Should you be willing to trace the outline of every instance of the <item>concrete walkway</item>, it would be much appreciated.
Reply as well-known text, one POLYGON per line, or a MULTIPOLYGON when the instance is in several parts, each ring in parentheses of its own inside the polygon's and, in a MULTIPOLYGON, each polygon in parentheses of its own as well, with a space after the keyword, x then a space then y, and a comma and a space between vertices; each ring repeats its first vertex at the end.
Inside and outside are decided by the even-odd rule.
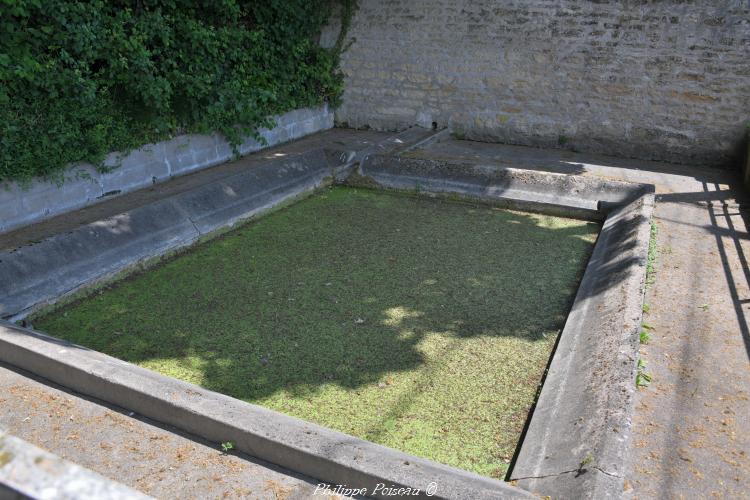
POLYGON ((747 323, 750 316, 749 222, 750 210, 745 193, 738 189, 739 175, 735 173, 664 164, 527 148, 448 140, 413 153, 418 156, 451 158, 474 162, 502 164, 513 167, 589 175, 656 184, 658 197, 654 217, 658 230, 658 252, 655 281, 647 291, 645 302, 649 308, 644 320, 651 327, 649 343, 642 346, 641 355, 654 382, 637 392, 633 432, 631 472, 628 476, 628 494, 640 499, 750 498, 750 336, 747 323))
POLYGON ((206 442, 192 436, 179 434, 172 429, 94 400, 83 398, 60 387, 0 365, 0 426, 11 434, 66 459, 156 498, 234 498, 279 499, 309 498, 314 492, 317 482, 243 455, 229 455, 222 453, 217 444, 206 442))
POLYGON ((750 498, 750 376, 748 322, 750 299, 748 263, 750 244, 748 240, 748 205, 743 206, 725 186, 696 179, 693 190, 663 194, 656 210, 659 255, 655 282, 647 293, 648 312, 644 321, 654 328, 649 344, 643 346, 642 353, 654 381, 650 387, 639 392, 634 420, 632 485, 635 498, 750 498))
MULTIPOLYGON (((638 393, 632 440, 633 457, 627 492, 634 498, 750 498, 750 335, 747 324, 750 311, 748 219, 750 214, 744 198, 735 191, 736 175, 721 171, 537 149, 447 140, 410 153, 418 156, 451 158, 486 163, 653 183, 658 193, 655 220, 659 230, 656 280, 647 292, 648 313, 644 319, 652 328, 650 342, 642 347, 642 356, 654 381, 638 393)), ((205 443, 124 412, 81 397, 0 365, 0 427, 54 453, 156 497, 203 497, 300 498, 312 495, 314 482, 247 457, 221 455, 215 443, 205 443)), ((343 149, 364 149, 389 135, 336 129, 278 148, 271 149, 232 164, 220 166, 138 192, 18 232, 0 236, 0 248, 11 248, 94 219, 133 203, 145 203, 172 190, 187 189, 195 183, 231 173, 265 156, 298 152, 304 148, 325 146, 343 149)))

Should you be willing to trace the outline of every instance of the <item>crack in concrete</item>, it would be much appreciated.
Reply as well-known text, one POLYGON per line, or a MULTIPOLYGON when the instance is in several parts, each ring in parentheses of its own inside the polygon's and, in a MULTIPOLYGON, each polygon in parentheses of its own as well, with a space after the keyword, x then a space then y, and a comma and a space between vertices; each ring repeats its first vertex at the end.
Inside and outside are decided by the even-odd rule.
POLYGON ((625 476, 615 473, 606 471, 602 469, 597 466, 595 466, 591 468, 593 468, 606 475, 613 477, 622 479, 625 476))
POLYGON ((199 229, 196 223, 193 219, 193 218, 187 215, 186 214, 186 218, 190 223, 198 236, 195 238, 199 238, 202 236, 202 232, 199 229))
POLYGON ((545 475, 537 476, 530 476, 526 477, 514 478, 514 481, 528 480, 535 479, 542 479, 546 478, 559 476, 567 474, 576 473, 580 475, 584 474, 589 468, 594 469, 606 475, 620 479, 624 478, 622 475, 611 472, 604 470, 597 466, 592 466, 587 468, 578 468, 545 475))

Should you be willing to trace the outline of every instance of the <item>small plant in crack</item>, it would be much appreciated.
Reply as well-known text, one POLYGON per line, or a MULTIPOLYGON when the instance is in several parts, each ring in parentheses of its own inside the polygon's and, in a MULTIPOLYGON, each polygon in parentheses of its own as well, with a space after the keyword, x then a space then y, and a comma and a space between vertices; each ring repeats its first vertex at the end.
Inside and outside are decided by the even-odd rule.
POLYGON ((654 330, 654 327, 646 323, 642 323, 642 329, 639 335, 639 340, 641 344, 648 344, 651 339, 650 332, 654 330))
POLYGON ((651 383, 652 379, 651 375, 646 372, 646 362, 639 358, 637 365, 637 370, 635 383, 637 388, 647 387, 651 383))
POLYGON ((234 444, 232 442, 228 441, 229 442, 225 442, 221 443, 221 446, 223 453, 228 453, 235 448, 234 444))
POLYGON ((591 464, 592 464, 594 459, 592 454, 588 453, 581 461, 579 464, 579 468, 578 468, 576 476, 583 474, 587 471, 587 466, 591 464))

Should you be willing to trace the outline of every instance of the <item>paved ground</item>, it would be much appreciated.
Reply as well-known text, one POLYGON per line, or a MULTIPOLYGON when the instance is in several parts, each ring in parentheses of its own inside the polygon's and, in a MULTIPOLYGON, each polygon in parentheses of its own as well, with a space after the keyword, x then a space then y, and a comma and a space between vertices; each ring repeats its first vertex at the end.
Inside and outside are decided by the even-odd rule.
MULTIPOLYGON (((736 176, 724 172, 555 151, 454 141, 445 141, 413 154, 448 157, 513 166, 655 183, 659 195, 654 217, 659 229, 656 282, 647 291, 648 313, 645 320, 653 329, 650 343, 641 349, 654 383, 638 392, 633 437, 633 461, 628 483, 633 498, 750 498, 750 335, 747 321, 750 314, 748 208, 744 199, 738 200, 732 189, 736 176)), ((216 447, 74 395, 0 366, 0 424, 19 437, 154 496, 187 497, 253 496, 267 498, 307 497, 312 492, 310 482, 247 457, 223 456, 216 447)), ((37 234, 20 232, 0 238, 0 249, 85 221, 117 206, 118 201, 39 226, 37 234)), ((260 155, 283 154, 305 147, 335 140, 343 144, 372 144, 385 134, 335 130, 260 155)), ((204 174, 208 179, 244 167, 230 164, 204 174)), ((174 185, 181 190, 202 178, 188 176, 174 185)), ((161 194, 133 193, 133 199, 161 194)))
POLYGON ((157 498, 237 498, 282 499, 309 498, 315 490, 316 482, 244 455, 228 455, 221 452, 216 443, 209 443, 129 413, 124 410, 73 394, 60 387, 37 380, 0 364, 0 426, 10 433, 57 455, 157 498))
MULTIPOLYGON (((650 309, 644 320, 654 329, 651 342, 641 348, 654 382, 650 387, 639 392, 636 404, 632 485, 636 498, 750 498, 750 364, 747 359, 750 348, 747 320, 750 309, 747 257, 750 253, 746 221, 750 212, 731 198, 708 202, 694 203, 680 201, 687 192, 663 195, 654 213, 659 230, 658 240, 659 257, 655 284, 647 291, 646 302, 650 309)), ((706 184, 706 188, 716 193, 716 184, 706 184)))
POLYGON ((654 183, 657 187, 657 203, 654 216, 658 229, 658 251, 656 282, 647 290, 646 301, 650 309, 644 321, 653 328, 650 342, 642 347, 642 356, 653 379, 651 386, 638 390, 632 442, 633 452, 632 469, 627 481, 633 498, 750 498, 750 335, 747 330, 750 313, 750 271, 748 267, 750 206, 743 194, 737 195, 738 176, 733 173, 664 164, 585 155, 567 152, 446 140, 413 154, 424 156, 441 156, 470 161, 500 163, 509 166, 654 183))

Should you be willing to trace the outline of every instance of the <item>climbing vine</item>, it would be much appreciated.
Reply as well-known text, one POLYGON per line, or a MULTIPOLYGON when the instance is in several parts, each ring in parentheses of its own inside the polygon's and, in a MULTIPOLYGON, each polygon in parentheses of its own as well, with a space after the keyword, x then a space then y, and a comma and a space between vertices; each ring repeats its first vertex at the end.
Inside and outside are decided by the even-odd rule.
POLYGON ((246 135, 257 135, 257 128, 269 125, 269 116, 293 109, 337 100, 342 91, 342 78, 337 68, 344 37, 332 49, 321 48, 315 39, 338 3, 344 16, 352 16, 354 0, 0 0, 0 181, 15 180, 26 182, 37 176, 56 177, 72 162, 86 161, 98 164, 109 151, 124 150, 184 132, 222 132, 234 146, 246 135))

